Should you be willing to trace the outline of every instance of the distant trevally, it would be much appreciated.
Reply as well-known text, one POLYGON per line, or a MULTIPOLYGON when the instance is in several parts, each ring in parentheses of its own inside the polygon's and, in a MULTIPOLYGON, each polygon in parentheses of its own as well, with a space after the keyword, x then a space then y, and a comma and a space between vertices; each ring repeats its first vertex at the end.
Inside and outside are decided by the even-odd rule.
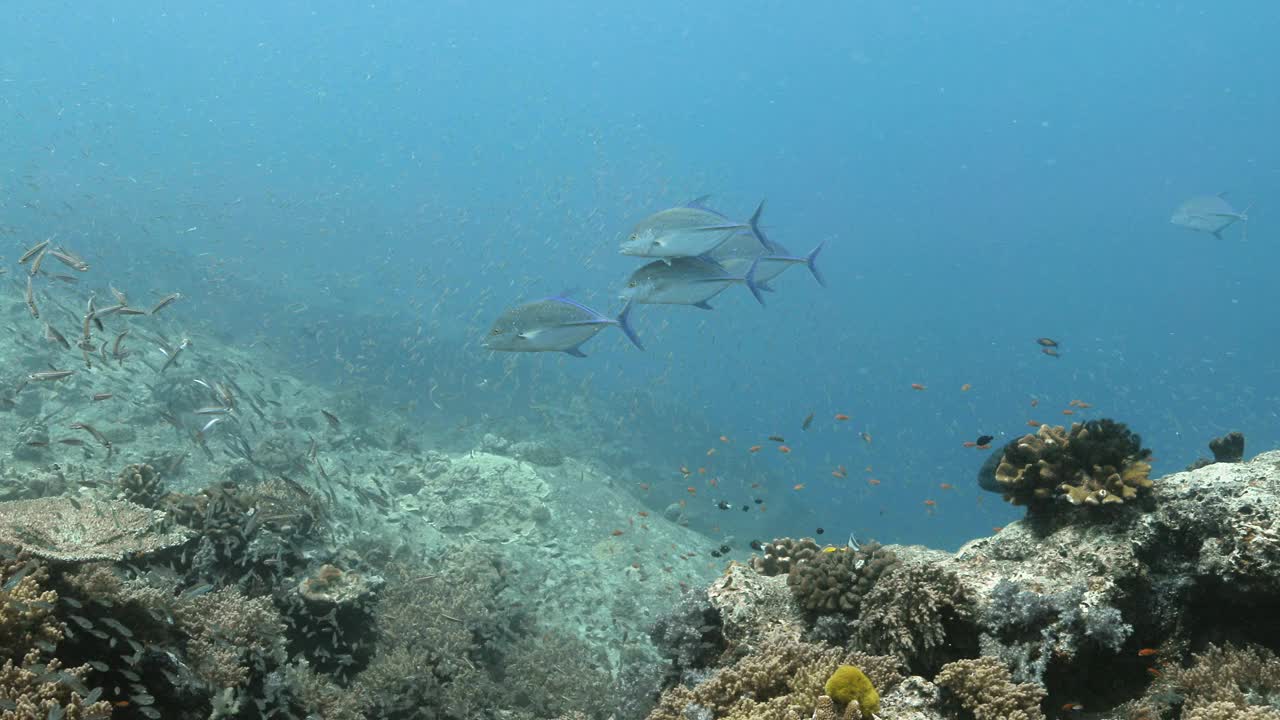
POLYGON ((1237 221, 1245 224, 1244 238, 1247 238, 1247 212, 1252 207, 1252 203, 1242 211, 1235 210, 1225 198, 1226 192, 1215 195, 1200 196, 1189 199, 1177 208, 1170 219, 1173 224, 1193 230, 1212 234, 1222 240, 1221 232, 1237 221))
POLYGON ((621 244, 620 253, 627 255, 658 258, 693 257, 708 253, 741 231, 755 231, 764 205, 762 201, 747 223, 736 222, 712 210, 693 204, 663 210, 646 218, 636 225, 629 237, 621 244))
POLYGON ((632 305, 629 301, 616 318, 610 318, 564 295, 560 295, 524 304, 505 311, 496 321, 482 345, 489 350, 512 352, 564 352, 577 357, 586 357, 579 347, 609 325, 619 327, 635 346, 643 350, 643 346, 628 322, 632 305))
POLYGON ((630 277, 622 295, 629 301, 646 304, 665 304, 688 305, 709 310, 713 308, 706 302, 733 284, 744 284, 760 304, 764 304, 760 286, 755 276, 758 262, 751 262, 743 275, 734 275, 714 260, 707 257, 681 257, 653 261, 635 271, 630 277))

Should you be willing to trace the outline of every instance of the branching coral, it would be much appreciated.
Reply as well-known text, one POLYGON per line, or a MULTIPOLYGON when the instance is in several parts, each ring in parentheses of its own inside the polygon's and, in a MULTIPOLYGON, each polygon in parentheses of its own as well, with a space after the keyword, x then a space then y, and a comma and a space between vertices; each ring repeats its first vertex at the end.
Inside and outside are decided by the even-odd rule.
POLYGON ((1229 717, 1253 717, 1242 713, 1256 711, 1260 708, 1268 708, 1271 714, 1263 716, 1280 718, 1280 675, 1280 659, 1271 651, 1260 646, 1239 647, 1228 644, 1223 646, 1209 646, 1205 651, 1194 656, 1193 664, 1187 668, 1168 669, 1165 683, 1184 697, 1184 710, 1199 713, 1206 718, 1229 717), (1234 709, 1236 714, 1227 715, 1218 712, 1227 708, 1234 709))
POLYGON ((102 691, 90 690, 84 686, 84 678, 90 668, 86 666, 64 670, 56 659, 43 664, 39 662, 37 653, 33 652, 19 665, 8 659, 0 666, 0 720, 27 720, 59 717, 68 720, 104 720, 112 715, 112 704, 98 698, 102 691))
POLYGON ((141 463, 128 465, 122 469, 117 479, 122 494, 126 500, 145 507, 156 508, 164 492, 164 486, 159 472, 149 464, 141 463))
POLYGON ((57 593, 42 587, 48 578, 48 570, 36 560, 20 558, 0 559, 0 659, 15 659, 24 655, 37 644, 54 645, 63 638, 62 624, 54 617, 54 604, 58 598, 57 593))
POLYGON ((700 711, 719 720, 755 720, 774 718, 781 719, 798 712, 803 717, 810 717, 824 693, 825 684, 835 670, 842 665, 858 666, 881 692, 885 692, 902 680, 895 659, 847 652, 842 649, 802 642, 782 635, 766 638, 752 652, 731 665, 720 669, 703 682, 691 688, 679 686, 664 691, 657 707, 649 716, 649 720, 684 720, 700 711))
POLYGON ((866 596, 883 573, 890 570, 897 561, 895 554, 875 543, 867 543, 857 550, 842 547, 819 553, 812 560, 792 566, 788 576, 788 583, 800 607, 807 611, 818 614, 841 613, 856 617, 866 596))
POLYGON ((1060 498, 1074 505, 1117 505, 1134 500, 1151 488, 1149 456, 1151 451, 1141 447, 1141 438, 1121 423, 1104 419, 1075 424, 1068 430, 1060 426, 1042 425, 1036 433, 1024 436, 1006 445, 994 473, 994 486, 983 482, 984 487, 996 487, 1009 502, 1036 510, 1044 510, 1056 499, 1060 498))
POLYGON ((953 699, 977 720, 1043 720, 1044 715, 1039 706, 1045 695, 1044 689, 1032 683, 1014 684, 1007 667, 994 658, 981 657, 955 661, 944 666, 933 681, 939 686, 948 691, 953 699))
MULTIPOLYGON (((915 672, 933 673, 943 662, 959 656, 953 652, 948 658, 945 649, 958 650, 966 643, 953 635, 968 626, 973 614, 972 603, 956 576, 936 565, 911 564, 897 568, 880 579, 864 599, 852 636, 858 645, 871 653, 891 655, 900 659, 915 672)), ((976 630, 968 630, 968 643, 976 643, 976 630)))
POLYGON ((176 605, 174 614, 181 628, 190 636, 187 651, 194 668, 213 687, 233 687, 242 685, 248 680, 251 668, 262 669, 273 664, 283 664, 286 658, 283 640, 285 625, 268 597, 248 598, 234 588, 225 588, 176 605))

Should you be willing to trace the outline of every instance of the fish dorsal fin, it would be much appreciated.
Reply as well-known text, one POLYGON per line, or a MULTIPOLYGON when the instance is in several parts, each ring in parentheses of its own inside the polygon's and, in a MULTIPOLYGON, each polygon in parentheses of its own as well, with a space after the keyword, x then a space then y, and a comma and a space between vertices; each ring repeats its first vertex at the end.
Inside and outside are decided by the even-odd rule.
POLYGON ((684 207, 705 210, 710 210, 705 203, 712 197, 711 194, 705 194, 688 201, 684 207))

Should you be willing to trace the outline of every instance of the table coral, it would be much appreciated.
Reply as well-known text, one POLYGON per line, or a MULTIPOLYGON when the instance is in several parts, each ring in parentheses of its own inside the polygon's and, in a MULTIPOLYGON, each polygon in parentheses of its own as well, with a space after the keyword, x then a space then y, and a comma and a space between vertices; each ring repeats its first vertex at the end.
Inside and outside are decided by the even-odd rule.
POLYGON ((189 537, 189 533, 164 522, 164 513, 147 509, 130 502, 118 500, 99 500, 64 496, 0 502, 0 543, 15 546, 37 557, 67 562, 84 562, 100 560, 118 560, 134 555, 145 554, 184 543, 189 537))

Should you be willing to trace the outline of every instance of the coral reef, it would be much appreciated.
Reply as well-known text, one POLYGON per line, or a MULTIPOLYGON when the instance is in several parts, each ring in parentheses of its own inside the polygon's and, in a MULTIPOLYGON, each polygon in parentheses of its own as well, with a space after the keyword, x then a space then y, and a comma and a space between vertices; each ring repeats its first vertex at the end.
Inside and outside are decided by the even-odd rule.
POLYGON ((116 479, 124 499, 139 505, 150 508, 156 508, 165 491, 161 476, 150 464, 130 464, 123 468, 116 479))
POLYGON ((1233 431, 1223 436, 1211 439, 1208 446, 1213 456, 1212 460, 1200 457, 1185 469, 1189 470, 1195 470, 1214 463, 1228 463, 1241 462, 1244 456, 1245 446, 1245 437, 1241 432, 1233 431))
POLYGON ((784 635, 776 635, 764 639, 747 654, 692 687, 679 685, 666 690, 648 720, 685 720, 699 715, 720 720, 759 720, 774 718, 782 720, 795 712, 806 718, 812 716, 827 681, 841 665, 860 667, 874 687, 884 691, 901 681, 896 661, 803 642, 784 635))
MULTIPOLYGON (((1005 446, 994 472, 995 485, 1008 501, 1016 505, 1026 505, 1031 512, 1047 510, 1059 499, 1078 506, 1122 505, 1151 490, 1149 450, 1141 447, 1141 438, 1121 423, 1105 419, 1073 424, 1069 430, 1060 426, 1042 425, 1036 433, 1024 435, 1005 446)), ((990 483, 980 482, 982 486, 990 488, 990 483)))
POLYGON ((1079 585, 1053 594, 1042 594, 1020 588, 1016 583, 1003 578, 993 587, 982 615, 985 632, 981 639, 983 654, 998 658, 1008 666, 1017 681, 1043 683, 1045 674, 1051 662, 1068 663, 1084 650, 1100 650, 1115 656, 1133 631, 1116 608, 1098 605, 1096 599, 1087 600, 1085 588, 1079 585))
POLYGON ((973 624, 973 602, 955 574, 935 563, 904 563, 879 579, 863 600, 862 608, 851 634, 857 646, 872 654, 894 656, 902 661, 914 674, 931 675, 943 664, 976 651, 976 631, 973 624))
POLYGON ((1226 463, 1239 462, 1243 460, 1245 448, 1245 439, 1243 433, 1236 431, 1232 431, 1221 437, 1215 438, 1208 443, 1214 458, 1214 462, 1226 463))
POLYGON ((1259 717, 1280 718, 1280 657, 1270 650, 1257 645, 1241 646, 1228 644, 1220 646, 1211 645, 1193 656, 1191 667, 1169 668, 1154 694, 1167 697, 1166 689, 1183 698, 1182 710, 1198 717, 1211 718, 1259 717))
POLYGON ((768 576, 788 574, 792 567, 815 557, 821 552, 820 546, 811 538, 794 539, 790 538, 779 538, 762 545, 762 554, 751 558, 751 566, 759 573, 768 576))
POLYGON ((897 559, 893 552, 875 543, 867 543, 856 550, 840 547, 821 552, 808 561, 792 564, 788 574, 788 583, 801 608, 813 614, 841 613, 850 616, 857 616, 864 597, 870 592, 881 575, 891 570, 897 559))
POLYGON ((668 662, 668 675, 663 684, 688 681, 693 673, 713 666, 728 646, 724 633, 721 612, 704 593, 691 591, 683 594, 680 600, 674 607, 655 622, 650 634, 651 640, 661 654, 668 662))
POLYGON ((945 691, 944 702, 953 701, 972 714, 975 720, 1043 720, 1045 716, 1039 707, 1046 693, 1040 686, 1032 683, 1014 683, 1007 668, 995 658, 980 657, 952 662, 941 668, 934 682, 945 691))

